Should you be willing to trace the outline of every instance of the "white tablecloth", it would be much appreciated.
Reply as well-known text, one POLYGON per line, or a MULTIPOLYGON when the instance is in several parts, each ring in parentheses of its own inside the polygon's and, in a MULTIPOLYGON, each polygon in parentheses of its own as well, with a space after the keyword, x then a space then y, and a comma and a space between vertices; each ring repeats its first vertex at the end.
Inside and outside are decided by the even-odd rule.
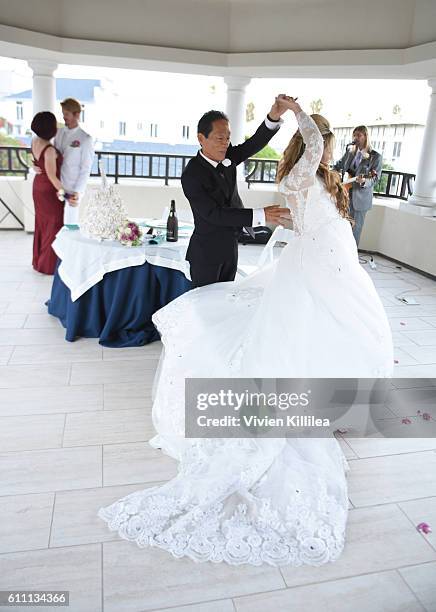
MULTIPOLYGON (((176 243, 163 242, 158 245, 150 245, 146 243, 137 247, 126 247, 115 241, 99 241, 85 237, 77 230, 70 230, 65 227, 58 233, 52 247, 61 261, 58 270, 59 276, 71 292, 71 298, 74 302, 90 288, 101 280, 106 273, 132 266, 138 266, 147 262, 151 264, 181 271, 190 280, 189 265, 185 258, 189 240, 185 238, 181 239, 176 243)), ((240 245, 238 272, 242 275, 246 275, 256 270, 260 257, 264 262, 266 253, 273 253, 269 244, 264 253, 264 247, 260 245, 240 245)))

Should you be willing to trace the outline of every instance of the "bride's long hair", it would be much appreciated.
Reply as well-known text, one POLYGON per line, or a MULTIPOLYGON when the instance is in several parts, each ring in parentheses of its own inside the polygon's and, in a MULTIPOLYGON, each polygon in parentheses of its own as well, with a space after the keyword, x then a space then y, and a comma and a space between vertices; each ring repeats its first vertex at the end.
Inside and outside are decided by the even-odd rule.
MULTIPOLYGON (((327 164, 320 163, 317 173, 322 179, 325 185, 326 189, 334 199, 338 210, 341 216, 351 221, 349 214, 349 199, 347 190, 343 188, 341 178, 338 172, 331 170, 327 164)), ((276 180, 279 182, 286 176, 287 176, 303 154, 305 149, 305 145, 300 131, 298 129, 292 137, 281 158, 278 167, 276 180)), ((315 122, 320 131, 324 141, 324 146, 332 155, 335 141, 334 135, 330 129, 330 125, 327 119, 321 115, 312 113, 311 117, 315 122)))

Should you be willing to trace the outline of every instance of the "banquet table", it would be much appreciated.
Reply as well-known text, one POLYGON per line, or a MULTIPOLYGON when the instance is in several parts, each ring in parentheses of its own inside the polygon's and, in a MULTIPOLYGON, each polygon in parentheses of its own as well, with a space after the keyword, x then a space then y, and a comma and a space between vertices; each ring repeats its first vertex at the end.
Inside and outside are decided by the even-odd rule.
MULTIPOLYGON (((185 237, 174 243, 163 242, 152 245, 146 240, 141 246, 127 247, 111 240, 99 241, 85 236, 78 230, 73 230, 63 227, 52 245, 59 259, 54 276, 50 298, 47 303, 48 312, 59 319, 66 330, 66 340, 71 342, 80 337, 98 338, 101 345, 109 347, 124 347, 141 346, 159 339, 159 335, 151 320, 153 313, 171 301, 192 288, 189 272, 189 264, 185 260, 189 238, 185 237)), ((256 245, 240 245, 238 274, 245 275, 255 270, 264 247, 256 245)))

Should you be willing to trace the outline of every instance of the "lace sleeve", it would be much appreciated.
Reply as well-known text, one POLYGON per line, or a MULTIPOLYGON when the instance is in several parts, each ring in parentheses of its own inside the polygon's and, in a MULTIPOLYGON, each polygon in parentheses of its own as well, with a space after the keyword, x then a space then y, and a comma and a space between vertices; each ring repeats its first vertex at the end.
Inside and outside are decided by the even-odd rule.
POLYGON ((323 154, 324 145, 322 136, 316 124, 311 117, 307 115, 304 111, 300 111, 296 116, 301 134, 306 147, 302 156, 292 169, 290 173, 282 180, 279 188, 280 192, 286 197, 291 209, 291 213, 294 221, 294 229, 301 234, 303 223, 304 209, 308 193, 308 188, 314 183, 317 170, 323 154))

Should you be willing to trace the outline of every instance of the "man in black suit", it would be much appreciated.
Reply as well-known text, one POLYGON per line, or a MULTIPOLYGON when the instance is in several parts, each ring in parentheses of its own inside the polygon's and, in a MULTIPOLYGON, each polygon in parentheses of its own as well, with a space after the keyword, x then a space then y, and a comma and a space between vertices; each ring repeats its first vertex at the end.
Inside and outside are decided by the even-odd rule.
POLYGON ((195 227, 189 245, 186 258, 190 263, 191 278, 195 287, 203 286, 217 282, 233 281, 236 274, 238 258, 238 234, 241 228, 265 225, 266 222, 280 224, 284 219, 289 220, 289 210, 278 206, 269 206, 263 209, 256 210, 244 208, 237 189, 237 165, 243 162, 263 148, 275 134, 283 121, 281 117, 287 109, 282 104, 282 96, 278 96, 265 120, 259 127, 254 135, 242 144, 235 146, 230 145, 230 129, 228 117, 220 111, 210 111, 204 114, 198 124, 198 138, 201 148, 196 157, 190 160, 182 175, 182 185, 184 193, 190 204, 193 214, 195 227))

